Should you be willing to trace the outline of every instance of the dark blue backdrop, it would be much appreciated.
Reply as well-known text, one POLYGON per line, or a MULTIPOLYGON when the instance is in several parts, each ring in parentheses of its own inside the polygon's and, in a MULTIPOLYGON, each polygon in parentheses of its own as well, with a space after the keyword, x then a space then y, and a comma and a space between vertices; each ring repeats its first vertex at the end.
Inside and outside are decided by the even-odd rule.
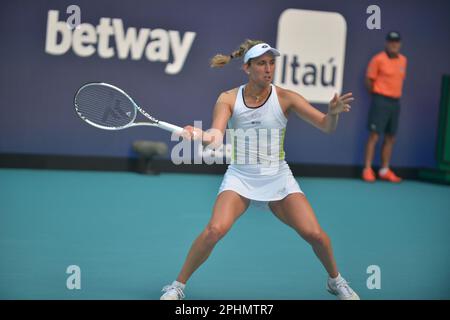
MULTIPOLYGON (((369 59, 383 48, 385 33, 391 29, 400 30, 404 38, 403 52, 409 59, 397 145, 393 157, 393 165, 407 167, 433 166, 440 91, 441 74, 450 73, 450 1, 401 1, 381 0, 375 3, 381 7, 381 30, 367 30, 366 25, 366 9, 373 1, 280 0, 276 1, 251 0, 205 1, 158 1, 118 0, 72 1, 2 1, 0 25, 1 35, 0 64, 1 68, 0 89, 0 153, 18 153, 132 157, 131 142, 142 138, 169 141, 169 134, 159 129, 137 128, 115 132, 102 131, 91 127, 79 120, 73 110, 73 94, 81 84, 90 81, 102 81, 115 84, 128 92, 145 108, 149 109, 158 117, 180 125, 192 124, 194 120, 203 120, 207 126, 211 121, 211 112, 220 91, 237 86, 246 80, 237 62, 223 69, 209 69, 208 59, 218 52, 228 53, 246 38, 264 39, 275 46, 279 16, 286 8, 293 8, 339 12, 347 20, 347 37, 343 92, 352 91, 356 98, 352 112, 341 118, 337 132, 332 135, 326 135, 292 115, 287 129, 286 148, 288 161, 298 163, 339 164, 357 165, 362 163, 366 132, 366 118, 369 106, 369 97, 363 85, 365 70, 369 59), (101 17, 121 18, 125 27, 147 28, 196 32, 196 36, 182 71, 174 76, 164 73, 165 63, 150 62, 146 59, 138 60, 100 59, 97 54, 87 58, 78 57, 71 50, 63 55, 50 55, 45 52, 47 14, 49 10, 59 10, 59 20, 67 19, 66 8, 72 4, 80 5, 82 21, 97 26, 101 17)), ((326 105, 316 105, 322 111, 326 111, 326 105)))

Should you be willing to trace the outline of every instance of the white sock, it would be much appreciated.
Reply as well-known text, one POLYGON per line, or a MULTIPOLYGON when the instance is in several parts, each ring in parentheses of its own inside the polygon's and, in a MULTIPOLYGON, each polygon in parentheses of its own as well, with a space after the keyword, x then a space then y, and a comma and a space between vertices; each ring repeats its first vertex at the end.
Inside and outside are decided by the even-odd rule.
POLYGON ((379 172, 381 175, 384 175, 388 172, 389 168, 388 167, 384 167, 380 169, 379 172))
POLYGON ((177 281, 173 281, 172 285, 180 288, 183 290, 185 289, 185 284, 182 283, 177 281))
POLYGON ((330 284, 336 284, 340 279, 341 281, 342 277, 340 273, 337 274, 339 275, 335 278, 333 278, 329 277, 329 280, 330 284))

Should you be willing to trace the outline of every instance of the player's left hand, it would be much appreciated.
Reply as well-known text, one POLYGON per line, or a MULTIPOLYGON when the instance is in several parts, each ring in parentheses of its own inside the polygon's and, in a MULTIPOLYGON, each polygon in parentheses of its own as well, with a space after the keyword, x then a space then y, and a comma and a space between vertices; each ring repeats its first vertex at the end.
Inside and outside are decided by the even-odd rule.
POLYGON ((336 93, 331 101, 330 100, 329 107, 329 113, 333 115, 335 115, 344 112, 348 112, 352 109, 349 103, 351 103, 354 99, 351 92, 340 96, 336 93))

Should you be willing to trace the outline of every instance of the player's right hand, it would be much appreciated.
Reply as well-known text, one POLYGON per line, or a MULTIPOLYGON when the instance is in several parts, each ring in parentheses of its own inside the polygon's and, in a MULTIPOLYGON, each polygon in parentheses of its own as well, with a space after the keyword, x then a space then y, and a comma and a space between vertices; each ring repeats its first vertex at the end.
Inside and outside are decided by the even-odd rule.
POLYGON ((184 127, 182 132, 181 135, 184 138, 190 140, 196 140, 201 138, 202 134, 202 130, 189 125, 184 127))

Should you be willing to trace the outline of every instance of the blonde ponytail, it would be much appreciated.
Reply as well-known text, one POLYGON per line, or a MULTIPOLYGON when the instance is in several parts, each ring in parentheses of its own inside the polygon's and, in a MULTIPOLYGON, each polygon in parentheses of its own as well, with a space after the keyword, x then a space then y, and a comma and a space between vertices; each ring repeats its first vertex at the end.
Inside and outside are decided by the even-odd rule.
POLYGON ((213 68, 222 67, 229 63, 232 59, 240 58, 243 57, 248 50, 255 45, 260 44, 258 43, 263 43, 263 41, 257 40, 252 40, 248 39, 240 45, 238 49, 234 51, 229 55, 218 54, 213 57, 210 62, 210 66, 213 68))

